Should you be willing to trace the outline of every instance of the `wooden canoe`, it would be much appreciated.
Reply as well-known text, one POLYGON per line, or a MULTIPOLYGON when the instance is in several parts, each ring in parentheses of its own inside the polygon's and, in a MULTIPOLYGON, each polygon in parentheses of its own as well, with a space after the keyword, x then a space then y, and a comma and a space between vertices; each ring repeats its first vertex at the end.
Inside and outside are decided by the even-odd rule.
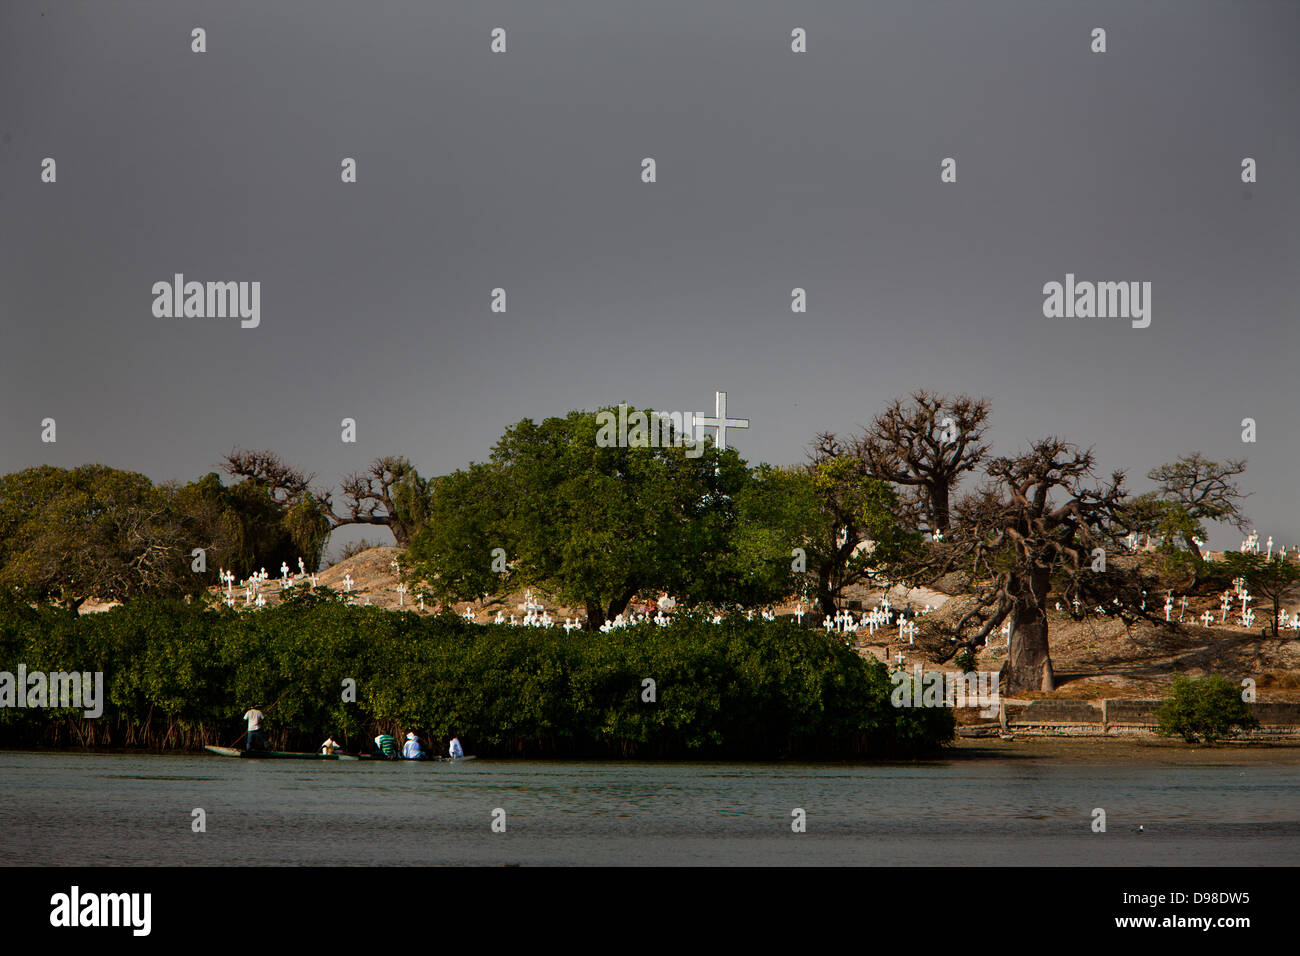
POLYGON ((358 756, 345 754, 308 753, 253 750, 246 750, 235 748, 207 745, 204 749, 219 756, 243 758, 274 759, 344 760, 358 760, 358 756))

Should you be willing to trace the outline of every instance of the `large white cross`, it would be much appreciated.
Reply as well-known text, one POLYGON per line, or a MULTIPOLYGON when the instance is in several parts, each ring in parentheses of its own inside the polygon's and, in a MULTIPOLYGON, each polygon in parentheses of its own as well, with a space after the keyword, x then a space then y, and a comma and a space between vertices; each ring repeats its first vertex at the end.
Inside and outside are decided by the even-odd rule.
POLYGON ((708 427, 713 427, 717 429, 716 447, 721 450, 726 448, 726 428, 749 428, 749 421, 745 419, 730 419, 726 418, 727 404, 727 392, 715 391, 715 417, 711 418, 692 413, 693 428, 708 427))

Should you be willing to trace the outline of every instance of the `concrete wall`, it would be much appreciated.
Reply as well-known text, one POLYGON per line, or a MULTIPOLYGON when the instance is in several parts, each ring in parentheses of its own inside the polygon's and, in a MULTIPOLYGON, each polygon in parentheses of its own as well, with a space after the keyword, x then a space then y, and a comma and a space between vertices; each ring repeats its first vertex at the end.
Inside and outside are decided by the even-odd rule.
MULTIPOLYGON (((1004 705, 1001 720, 1006 730, 1012 733, 1077 736, 1136 735, 1153 734, 1158 724, 1157 711, 1163 700, 1111 699, 1092 701, 1045 699, 1030 701, 1026 706, 1004 705)), ((1258 702, 1248 706, 1260 724, 1257 734, 1276 735, 1300 735, 1300 702, 1258 702)))

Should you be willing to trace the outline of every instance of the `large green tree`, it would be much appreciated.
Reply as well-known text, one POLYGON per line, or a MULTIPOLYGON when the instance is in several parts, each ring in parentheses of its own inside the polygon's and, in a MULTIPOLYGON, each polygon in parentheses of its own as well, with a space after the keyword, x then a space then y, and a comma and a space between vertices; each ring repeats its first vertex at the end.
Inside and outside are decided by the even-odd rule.
POLYGON ((830 434, 818 435, 804 475, 811 502, 797 513, 812 515, 805 527, 809 582, 814 589, 817 606, 826 614, 835 614, 842 592, 852 585, 889 580, 904 563, 915 559, 921 548, 921 533, 904 530, 899 518, 907 510, 893 485, 871 473, 871 466, 830 434))
POLYGON ((143 475, 96 464, 70 469, 42 466, 0 477, 0 587, 27 600, 54 601, 74 610, 92 596, 107 600, 122 600, 149 591, 165 594, 193 593, 202 584, 190 569, 188 540, 168 505, 167 495, 143 475))
POLYGON ((190 548, 203 547, 207 553, 208 574, 205 583, 215 583, 217 568, 226 568, 243 578, 264 566, 273 572, 283 562, 294 568, 299 557, 313 570, 319 565, 328 531, 310 492, 305 492, 296 499, 286 502, 279 500, 271 489, 256 482, 242 481, 226 487, 216 473, 209 473, 197 481, 181 485, 164 485, 170 509, 183 531, 190 548))
MULTIPOLYGON (((745 518, 769 512, 778 489, 770 472, 755 476, 733 450, 719 450, 708 442, 691 450, 675 443, 671 427, 665 423, 666 440, 649 447, 623 447, 601 440, 600 412, 577 411, 537 423, 527 418, 508 429, 487 461, 440 479, 432 495, 427 526, 416 536, 408 553, 415 574, 429 580, 436 591, 452 599, 471 599, 506 588, 502 568, 508 568, 509 586, 538 585, 586 611, 586 628, 595 629, 624 611, 637 593, 664 589, 689 602, 765 604, 790 588, 789 542, 780 535, 756 533, 745 518)), ((626 419, 636 421, 637 409, 628 409, 626 419)))

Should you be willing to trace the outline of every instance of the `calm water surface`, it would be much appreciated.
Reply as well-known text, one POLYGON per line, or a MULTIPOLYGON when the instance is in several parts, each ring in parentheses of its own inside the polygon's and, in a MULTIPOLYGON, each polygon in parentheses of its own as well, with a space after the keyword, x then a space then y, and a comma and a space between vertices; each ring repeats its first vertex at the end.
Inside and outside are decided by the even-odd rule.
POLYGON ((248 761, 206 756, 117 755, 4 752, 0 754, 0 863, 48 865, 187 864, 782 865, 1295 865, 1300 863, 1300 766, 1160 766, 1132 762, 1106 765, 999 758, 885 765, 503 761, 481 760, 461 765, 248 761), (1096 806, 1107 810, 1109 833, 1093 834, 1089 822, 1096 806), (792 809, 807 810, 807 833, 791 833, 792 809), (191 810, 206 810, 207 833, 191 832, 191 810), (506 810, 507 833, 491 833, 492 812, 506 810))

